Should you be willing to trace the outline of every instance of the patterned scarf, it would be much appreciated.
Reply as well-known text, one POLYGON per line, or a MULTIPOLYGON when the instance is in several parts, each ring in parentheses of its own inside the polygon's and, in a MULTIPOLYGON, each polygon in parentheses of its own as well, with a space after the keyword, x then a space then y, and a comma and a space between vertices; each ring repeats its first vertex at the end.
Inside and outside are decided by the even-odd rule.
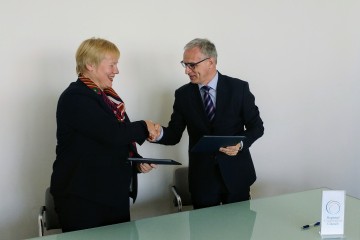
POLYGON ((106 89, 103 91, 91 80, 81 75, 79 75, 79 80, 80 80, 87 86, 99 95, 101 95, 104 101, 109 107, 111 109, 118 120, 118 121, 123 122, 125 121, 125 105, 124 103, 115 91, 111 88, 106 89))

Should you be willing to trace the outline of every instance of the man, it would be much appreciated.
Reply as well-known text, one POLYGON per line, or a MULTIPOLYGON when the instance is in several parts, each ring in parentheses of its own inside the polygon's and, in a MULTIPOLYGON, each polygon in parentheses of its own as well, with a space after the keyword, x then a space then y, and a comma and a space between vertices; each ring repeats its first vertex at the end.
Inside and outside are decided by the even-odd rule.
POLYGON ((183 131, 187 128, 189 136, 189 187, 192 197, 194 209, 247 200, 250 196, 250 187, 256 179, 256 175, 249 149, 252 144, 263 135, 264 129, 262 120, 253 95, 250 91, 248 83, 238 79, 223 75, 217 71, 217 52, 214 44, 206 39, 194 39, 185 46, 182 64, 191 82, 181 87, 175 91, 175 100, 171 117, 168 127, 163 127, 157 143, 168 145, 173 145, 178 143, 181 139, 183 131), (218 152, 212 153, 199 153, 191 152, 192 147, 205 135, 223 135, 230 136, 241 135, 246 137, 242 142, 236 145, 220 148, 218 152), (202 86, 209 86, 210 90, 203 90, 202 86), (205 95, 210 94, 210 98, 205 95))

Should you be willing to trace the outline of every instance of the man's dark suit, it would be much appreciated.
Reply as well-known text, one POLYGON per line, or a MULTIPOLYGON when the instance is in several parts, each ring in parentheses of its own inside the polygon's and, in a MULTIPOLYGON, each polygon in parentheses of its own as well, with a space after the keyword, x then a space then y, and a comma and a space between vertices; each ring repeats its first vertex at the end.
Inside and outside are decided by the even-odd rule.
MULTIPOLYGON (((51 192, 54 196, 55 201, 71 196, 75 196, 102 205, 124 209, 125 213, 129 211, 129 187, 133 176, 133 182, 137 183, 136 168, 126 161, 130 150, 137 154, 131 143, 137 141, 140 145, 145 141, 148 135, 148 131, 144 121, 130 122, 127 116, 124 123, 119 122, 102 97, 78 79, 64 91, 60 97, 57 110, 57 137, 58 141, 56 151, 57 156, 53 166, 53 172, 51 178, 51 192)), ((137 187, 135 183, 132 196, 135 200, 137 187)))
POLYGON ((254 142, 263 135, 264 129, 254 97, 250 90, 247 82, 226 76, 219 73, 216 95, 216 114, 212 125, 209 121, 205 112, 198 85, 189 83, 176 90, 173 111, 168 127, 163 127, 164 133, 163 137, 159 142, 160 144, 171 145, 178 144, 186 127, 189 135, 189 182, 190 192, 198 194, 212 193, 216 194, 216 188, 219 184, 214 172, 214 166, 218 164, 223 181, 229 193, 237 193, 242 189, 248 188, 256 179, 256 175, 249 148, 254 142), (191 149, 203 135, 243 135, 247 137, 243 142, 243 149, 235 156, 229 156, 220 152, 211 154, 197 153, 190 152, 191 149))

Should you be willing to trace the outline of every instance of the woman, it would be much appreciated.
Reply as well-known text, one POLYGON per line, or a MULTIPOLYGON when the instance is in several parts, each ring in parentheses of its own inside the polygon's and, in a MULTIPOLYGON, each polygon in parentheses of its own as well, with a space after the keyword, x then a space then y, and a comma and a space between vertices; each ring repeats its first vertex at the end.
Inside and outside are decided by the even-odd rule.
POLYGON ((131 122, 125 112, 125 107, 123 102, 112 88, 112 84, 115 75, 119 73, 117 65, 120 53, 116 45, 106 40, 97 38, 92 38, 84 41, 79 47, 76 54, 76 69, 78 76, 77 81, 72 83, 60 96, 57 108, 57 136, 56 159, 53 166, 53 172, 51 178, 51 192, 54 197, 55 206, 63 232, 77 230, 130 221, 129 196, 135 201, 137 192, 137 173, 141 172, 145 173, 157 166, 147 164, 133 165, 127 161, 128 156, 140 157, 136 150, 135 142, 141 144, 148 138, 154 137, 154 124, 150 121, 139 121, 131 122))

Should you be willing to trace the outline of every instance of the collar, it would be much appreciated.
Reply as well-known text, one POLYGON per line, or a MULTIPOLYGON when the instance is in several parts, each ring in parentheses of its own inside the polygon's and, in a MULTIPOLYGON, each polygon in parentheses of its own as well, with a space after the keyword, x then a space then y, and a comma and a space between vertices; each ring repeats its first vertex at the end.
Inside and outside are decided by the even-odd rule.
MULTIPOLYGON (((217 71, 216 74, 212 80, 207 84, 207 86, 212 87, 210 88, 216 91, 218 80, 219 74, 217 71)), ((205 86, 205 85, 199 84, 198 85, 199 89, 201 89, 201 87, 205 86)))

